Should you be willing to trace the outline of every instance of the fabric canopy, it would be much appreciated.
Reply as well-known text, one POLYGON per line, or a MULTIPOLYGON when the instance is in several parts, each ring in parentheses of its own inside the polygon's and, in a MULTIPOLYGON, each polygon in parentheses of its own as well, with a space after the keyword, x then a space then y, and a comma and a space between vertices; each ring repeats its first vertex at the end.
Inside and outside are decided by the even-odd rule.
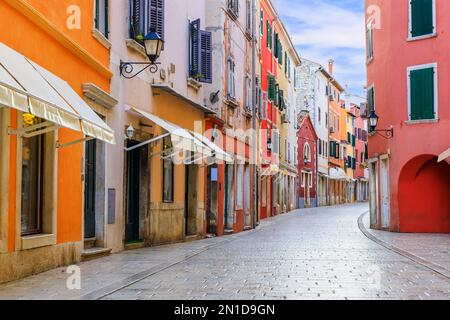
POLYGON ((448 150, 442 153, 439 157, 438 162, 441 162, 447 159, 448 158, 450 158, 450 149, 448 149, 448 150))
POLYGON ((342 168, 330 168, 330 173, 329 175, 330 179, 337 180, 345 180, 349 179, 348 177, 342 168))
POLYGON ((78 131, 82 131, 85 135, 113 144, 115 143, 114 132, 65 81, 5 45, 0 42, 0 106, 4 106, 14 108, 20 111, 32 114, 63 127, 78 131))
POLYGON ((173 148, 176 152, 181 150, 194 152, 195 153, 199 153, 205 156, 213 156, 213 150, 209 147, 204 144, 198 139, 193 136, 189 131, 178 126, 172 123, 162 119, 152 114, 134 107, 131 107, 131 110, 137 113, 141 116, 149 120, 169 133, 171 138, 173 148))
POLYGON ((234 158, 229 154, 219 147, 217 145, 201 134, 195 132, 191 132, 194 136, 214 151, 215 155, 216 158, 225 162, 230 162, 231 164, 234 160, 234 158))

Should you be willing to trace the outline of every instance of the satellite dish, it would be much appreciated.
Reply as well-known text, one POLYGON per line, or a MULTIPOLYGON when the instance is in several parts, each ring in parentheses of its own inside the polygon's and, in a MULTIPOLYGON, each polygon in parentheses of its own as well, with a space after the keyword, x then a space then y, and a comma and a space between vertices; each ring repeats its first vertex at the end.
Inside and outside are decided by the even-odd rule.
POLYGON ((213 104, 218 102, 219 100, 219 96, 220 90, 214 93, 211 93, 210 98, 210 102, 213 104))

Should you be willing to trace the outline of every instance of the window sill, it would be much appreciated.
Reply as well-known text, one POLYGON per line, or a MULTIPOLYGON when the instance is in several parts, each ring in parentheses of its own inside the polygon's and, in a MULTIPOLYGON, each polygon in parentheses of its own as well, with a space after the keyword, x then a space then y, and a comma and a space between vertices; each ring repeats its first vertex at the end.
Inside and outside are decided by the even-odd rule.
POLYGON ((93 37, 101 44, 107 49, 109 50, 112 46, 111 42, 97 29, 93 29, 92 34, 93 37))
POLYGON ((439 119, 425 119, 423 120, 411 120, 405 121, 405 124, 409 125, 422 124, 434 124, 439 122, 439 119))
POLYGON ((126 46, 130 49, 138 53, 144 57, 146 59, 148 59, 147 54, 146 56, 145 48, 135 40, 133 39, 126 39, 126 46))
POLYGON ((25 236, 21 237, 21 250, 27 250, 37 248, 54 245, 56 244, 56 236, 53 234, 38 234, 40 235, 25 236))
POLYGON ((191 77, 190 76, 187 80, 187 85, 197 91, 202 87, 202 84, 200 82, 195 79, 191 77))
POLYGON ((415 37, 409 36, 407 39, 408 42, 412 42, 422 40, 433 38, 437 37, 437 33, 431 33, 433 34, 424 35, 415 37))

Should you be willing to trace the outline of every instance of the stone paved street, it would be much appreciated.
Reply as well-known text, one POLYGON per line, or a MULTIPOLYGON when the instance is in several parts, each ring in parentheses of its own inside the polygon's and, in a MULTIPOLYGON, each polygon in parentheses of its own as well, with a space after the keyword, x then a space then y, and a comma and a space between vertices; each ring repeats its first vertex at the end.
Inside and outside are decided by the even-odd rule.
MULTIPOLYGON (((82 290, 69 291, 65 287, 67 275, 62 268, 0 286, 0 299, 195 299, 450 299, 449 259, 450 235, 407 235, 370 232, 385 243, 398 246, 424 263, 419 263, 411 258, 393 251, 375 242, 362 233, 358 225, 358 218, 369 209, 366 205, 358 205, 302 210, 280 216, 263 222, 258 229, 237 235, 174 245, 130 251, 81 264, 82 280, 82 290), (426 262, 433 266, 439 266, 441 272, 427 266, 426 262), (443 245, 436 246, 436 241, 443 245)), ((367 226, 367 214, 363 220, 367 226)))

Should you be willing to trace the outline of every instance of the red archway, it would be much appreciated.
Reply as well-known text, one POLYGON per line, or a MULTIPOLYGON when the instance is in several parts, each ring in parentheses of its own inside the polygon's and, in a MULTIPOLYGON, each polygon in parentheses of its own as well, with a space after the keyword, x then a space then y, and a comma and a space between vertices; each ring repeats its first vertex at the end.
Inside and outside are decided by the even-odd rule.
POLYGON ((450 165, 446 162, 437 163, 437 156, 427 155, 423 155, 414 158, 407 163, 403 168, 400 175, 398 189, 400 228, 400 232, 435 233, 450 233, 450 165))

